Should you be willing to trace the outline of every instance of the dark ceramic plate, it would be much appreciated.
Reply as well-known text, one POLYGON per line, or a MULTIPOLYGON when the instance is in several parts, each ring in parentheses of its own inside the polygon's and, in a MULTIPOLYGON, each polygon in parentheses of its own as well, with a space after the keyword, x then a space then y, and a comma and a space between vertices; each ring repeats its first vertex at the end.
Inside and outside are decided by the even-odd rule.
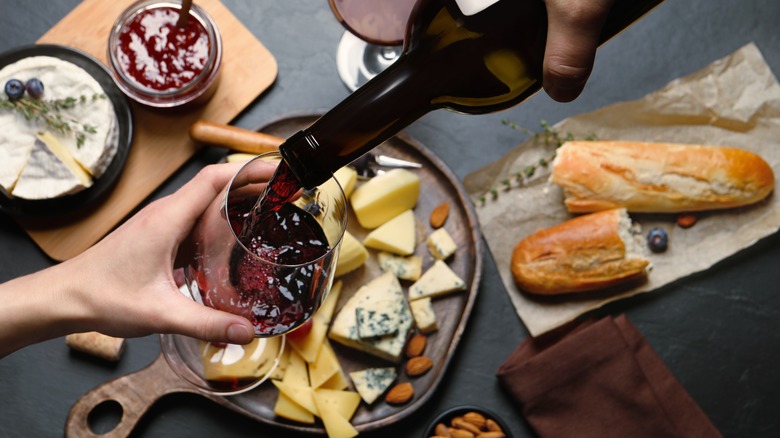
POLYGON ((133 120, 131 108, 127 97, 118 89, 106 68, 98 61, 86 53, 65 46, 53 45, 34 45, 12 49, 0 54, 0 69, 24 58, 35 56, 46 56, 55 57, 81 67, 98 82, 113 105, 117 119, 118 133, 118 151, 109 166, 101 177, 95 180, 92 186, 78 193, 61 197, 41 200, 28 200, 13 198, 0 194, 0 211, 15 217, 32 218, 52 218, 83 209, 103 199, 113 187, 120 175, 126 161, 132 141, 133 129, 133 120))

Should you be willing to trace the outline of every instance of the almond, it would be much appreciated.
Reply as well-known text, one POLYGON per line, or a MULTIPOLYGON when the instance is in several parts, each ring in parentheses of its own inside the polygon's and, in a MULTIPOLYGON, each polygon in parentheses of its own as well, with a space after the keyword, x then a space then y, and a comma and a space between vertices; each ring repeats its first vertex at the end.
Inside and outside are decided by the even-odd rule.
POLYGON ((449 211, 449 203, 445 202, 435 207, 430 216, 430 223, 431 227, 435 229, 439 228, 444 225, 448 217, 449 211))
POLYGON ((481 432, 480 434, 476 435, 476 438, 505 438, 505 434, 503 432, 497 431, 489 431, 487 432, 481 432))
POLYGON ((693 226, 697 221, 698 217, 694 214, 681 214, 677 216, 676 221, 677 225, 683 228, 689 228, 693 226))
POLYGON ((473 433, 466 430, 454 428, 448 428, 449 432, 452 438, 474 438, 475 436, 473 433))
POLYGON ((424 374, 429 371, 432 367, 433 363, 431 359, 427 357, 423 356, 417 356, 409 359, 406 364, 406 371, 407 375, 414 377, 420 376, 424 374))
POLYGON ((472 424, 466 421, 461 417, 455 417, 451 422, 452 426, 458 429, 466 430, 476 435, 481 434, 481 429, 472 424))
POLYGON ((426 346, 427 340, 426 336, 418 333, 411 338, 407 347, 406 353, 407 357, 413 357, 420 356, 424 351, 426 346))
POLYGON ((486 424, 486 418, 482 415, 476 412, 469 412, 463 415, 463 419, 468 422, 480 429, 484 428, 486 424))
POLYGON ((436 437, 437 436, 438 436, 450 438, 451 436, 447 427, 442 423, 438 423, 435 428, 436 437))
POLYGON ((386 402, 392 404, 403 404, 411 400, 414 395, 414 390, 410 382, 404 382, 396 385, 389 391, 385 398, 386 402))
POLYGON ((503 432, 501 428, 495 421, 491 419, 487 419, 486 421, 485 428, 489 431, 500 432, 504 433, 503 432))

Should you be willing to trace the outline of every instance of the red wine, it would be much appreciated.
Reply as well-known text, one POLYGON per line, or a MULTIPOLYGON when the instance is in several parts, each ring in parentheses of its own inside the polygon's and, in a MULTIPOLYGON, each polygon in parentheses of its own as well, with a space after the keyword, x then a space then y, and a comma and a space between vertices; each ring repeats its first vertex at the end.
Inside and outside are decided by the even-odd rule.
MULTIPOLYGON (((415 6, 408 24, 403 52, 397 61, 324 115, 308 128, 295 134, 280 146, 280 152, 303 187, 313 187, 327 180, 333 172, 364 154, 428 112, 436 109, 445 108, 468 114, 482 114, 509 108, 523 101, 541 89, 542 67, 547 29, 545 2, 538 0, 419 0, 415 6)), ((604 42, 657 5, 663 0, 616 0, 604 24, 600 42, 604 42)))
POLYGON ((402 44, 409 16, 417 0, 329 0, 331 7, 338 20, 351 32, 362 39, 373 44, 389 46, 396 46, 402 44))

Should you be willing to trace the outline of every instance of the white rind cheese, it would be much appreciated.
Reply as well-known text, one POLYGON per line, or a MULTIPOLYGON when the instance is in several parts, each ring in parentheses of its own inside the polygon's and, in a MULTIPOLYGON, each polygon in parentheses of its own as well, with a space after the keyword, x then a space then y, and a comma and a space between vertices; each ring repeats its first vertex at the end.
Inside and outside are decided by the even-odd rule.
POLYGON ((348 373, 358 393, 365 402, 370 405, 377 399, 390 387, 397 377, 397 373, 394 367, 388 367, 384 368, 371 368, 359 371, 348 373))
POLYGON ((453 272, 446 263, 441 260, 437 260, 409 289, 409 300, 411 301, 426 297, 435 297, 466 289, 466 285, 464 281, 453 272))
POLYGON ((65 162, 42 140, 36 139, 32 149, 30 157, 11 193, 16 197, 27 199, 45 199, 58 197, 79 192, 92 184, 91 179, 77 166, 77 173, 65 162))
POLYGON ((362 287, 346 302, 333 321, 329 335, 330 339, 342 344, 395 363, 400 362, 403 356, 403 350, 410 330, 413 324, 413 316, 397 278, 391 273, 384 273, 362 287), (369 339, 361 339, 358 333, 356 311, 357 307, 364 307, 374 302, 388 300, 395 302, 398 315, 398 325, 396 334, 369 339))
MULTIPOLYGON (((26 58, 0 69, 0 83, 5 83, 10 79, 18 79, 24 82, 36 76, 44 85, 44 93, 43 100, 48 101, 58 99, 86 97, 86 103, 76 103, 72 108, 60 110, 62 115, 94 128, 95 132, 86 134, 82 145, 78 147, 76 137, 73 133, 63 133, 56 132, 41 121, 27 120, 16 111, 0 110, 0 185, 9 193, 22 177, 23 169, 27 166, 38 132, 49 131, 92 177, 100 177, 105 171, 116 154, 118 147, 118 129, 115 115, 111 101, 107 97, 92 99, 94 95, 104 95, 103 89, 91 75, 76 65, 53 57, 38 56, 26 58)), ((55 186, 62 183, 56 179, 47 180, 39 179, 38 184, 55 186)), ((54 192, 73 193, 69 189, 47 188, 40 193, 54 192)))

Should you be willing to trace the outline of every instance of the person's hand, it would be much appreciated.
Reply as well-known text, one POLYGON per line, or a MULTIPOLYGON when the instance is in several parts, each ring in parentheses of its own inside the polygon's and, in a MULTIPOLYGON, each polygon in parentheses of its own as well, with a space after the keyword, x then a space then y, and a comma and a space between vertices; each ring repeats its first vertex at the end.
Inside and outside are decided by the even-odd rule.
MULTIPOLYGON (((205 340, 245 344, 254 338, 253 326, 245 318, 203 306, 182 295, 174 279, 173 264, 179 244, 185 239, 197 220, 213 200, 219 198, 229 180, 239 168, 240 164, 206 166, 195 178, 173 194, 148 205, 94 246, 75 258, 39 272, 0 284, 0 299, 4 304, 0 309, 0 357, 26 345, 74 332, 95 331, 118 337, 134 337, 157 333, 177 333, 205 340)), ((262 169, 257 177, 269 180, 274 169, 270 163, 267 169, 262 169)))
POLYGON ((581 93, 592 70, 599 37, 607 15, 613 5, 613 0, 545 0, 548 18, 548 32, 543 67, 543 87, 549 96, 558 102, 568 102, 574 100, 581 93))

